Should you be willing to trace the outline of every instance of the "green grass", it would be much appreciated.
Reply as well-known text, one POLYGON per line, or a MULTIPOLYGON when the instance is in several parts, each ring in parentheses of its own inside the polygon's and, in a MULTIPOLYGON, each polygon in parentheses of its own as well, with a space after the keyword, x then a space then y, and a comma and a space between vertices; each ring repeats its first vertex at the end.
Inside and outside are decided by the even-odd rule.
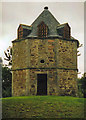
POLYGON ((2 113, 3 118, 84 118, 84 98, 71 97, 63 96, 24 96, 20 97, 13 97, 3 98, 2 101, 2 111, 3 115, 2 113))

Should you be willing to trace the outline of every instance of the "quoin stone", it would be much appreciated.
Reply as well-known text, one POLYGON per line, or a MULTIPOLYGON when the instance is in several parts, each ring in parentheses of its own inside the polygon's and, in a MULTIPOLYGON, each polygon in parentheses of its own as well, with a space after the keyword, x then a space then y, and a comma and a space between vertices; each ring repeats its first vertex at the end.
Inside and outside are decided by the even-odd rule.
POLYGON ((31 25, 31 26, 20 24, 17 30, 17 39, 15 39, 12 43, 12 95, 15 96, 19 96, 40 95, 62 95, 73 96, 77 96, 78 91, 77 84, 77 49, 79 46, 79 41, 72 37, 71 34, 71 28, 69 24, 68 23, 60 24, 47 8, 49 7, 45 7, 43 11, 31 25))

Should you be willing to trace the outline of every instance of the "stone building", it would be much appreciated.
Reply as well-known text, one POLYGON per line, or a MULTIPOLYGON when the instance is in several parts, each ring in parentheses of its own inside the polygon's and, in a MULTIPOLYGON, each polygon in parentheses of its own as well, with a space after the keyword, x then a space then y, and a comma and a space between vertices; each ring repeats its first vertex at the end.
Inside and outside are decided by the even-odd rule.
POLYGON ((48 7, 45 7, 44 10, 31 25, 31 26, 20 24, 18 28, 18 38, 13 41, 12 42, 13 45, 12 48, 12 92, 13 96, 20 96, 27 95, 25 96, 32 95, 69 95, 76 96, 77 94, 77 49, 79 45, 79 42, 71 36, 71 29, 68 23, 62 24, 59 23, 51 13, 48 9, 48 7))

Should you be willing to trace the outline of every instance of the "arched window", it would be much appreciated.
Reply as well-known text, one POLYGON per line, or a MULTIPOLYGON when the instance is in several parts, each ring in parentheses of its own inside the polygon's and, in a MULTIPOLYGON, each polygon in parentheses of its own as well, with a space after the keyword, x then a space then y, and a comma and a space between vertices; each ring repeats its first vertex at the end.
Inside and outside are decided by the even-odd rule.
POLYGON ((45 38, 48 36, 48 26, 42 21, 38 26, 38 37, 45 38))

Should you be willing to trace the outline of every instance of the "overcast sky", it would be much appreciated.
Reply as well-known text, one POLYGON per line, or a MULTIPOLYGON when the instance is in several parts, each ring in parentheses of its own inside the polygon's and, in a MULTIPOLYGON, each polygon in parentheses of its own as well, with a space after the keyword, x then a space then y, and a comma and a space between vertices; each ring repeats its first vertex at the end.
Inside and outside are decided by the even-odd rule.
MULTIPOLYGON (((30 3, 32 2, 3 2, 2 5, 2 12, 0 8, 0 10, 2 14, 2 36, 0 36, 0 57, 4 58, 4 50, 6 50, 10 45, 11 47, 11 41, 15 39, 16 39, 17 35, 17 29, 20 23, 21 24, 31 25, 32 23, 44 9, 45 5, 46 7, 47 5, 49 10, 54 16, 61 24, 66 23, 68 22, 71 28, 71 33, 74 38, 78 39, 81 44, 83 44, 83 47, 82 47, 77 50, 81 51, 78 53, 81 53, 81 56, 78 57, 78 66, 79 72, 81 72, 82 73, 77 76, 81 77, 84 72, 84 3, 82 2, 51 2, 53 3, 45 2, 47 3, 43 2, 35 3, 36 2, 30 3)), ((1 4, 0 6, 1 8, 1 4)), ((1 24, 1 20, 0 22, 1 24)))

